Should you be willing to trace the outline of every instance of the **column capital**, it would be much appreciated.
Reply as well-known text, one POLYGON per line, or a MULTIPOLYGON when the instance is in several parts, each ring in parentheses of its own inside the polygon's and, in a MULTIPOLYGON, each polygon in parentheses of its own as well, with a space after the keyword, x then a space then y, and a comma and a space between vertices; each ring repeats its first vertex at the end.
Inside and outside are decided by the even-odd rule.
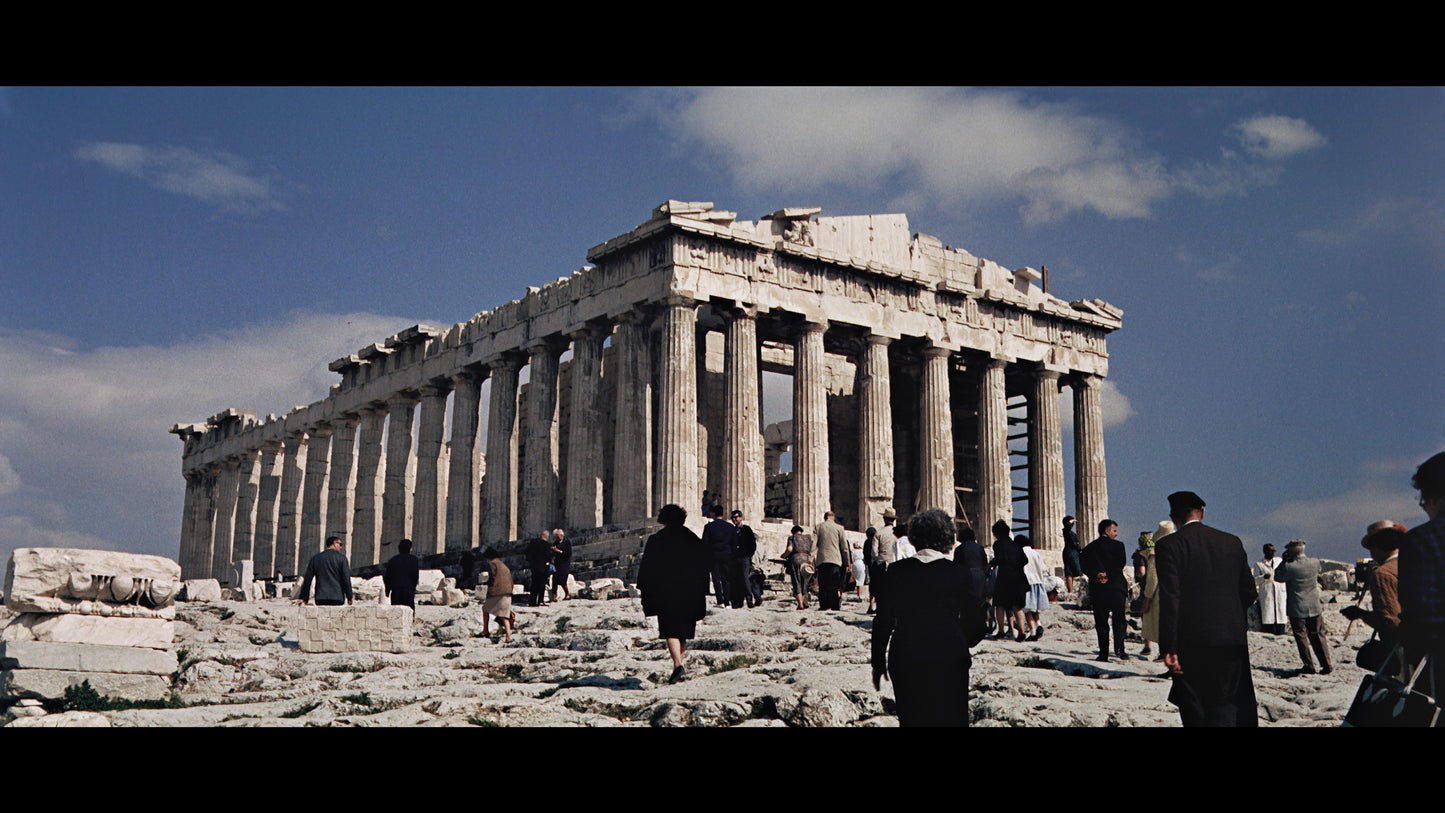
POLYGON ((1058 381, 1061 377, 1061 372, 1047 367, 1042 367, 1035 371, 1035 376, 1039 381, 1050 380, 1058 381))
POLYGON ((695 298, 680 294, 673 293, 666 296, 661 302, 669 307, 682 307, 695 308, 699 302, 695 298))
POLYGON ((492 371, 518 371, 526 362, 526 356, 518 351, 505 351, 487 359, 482 363, 492 371))
POLYGON ((564 351, 568 342, 562 337, 556 334, 549 334, 544 336, 534 337, 524 344, 522 348, 529 356, 541 351, 548 352, 557 355, 564 351))
POLYGON ((611 322, 593 321, 567 329, 563 335, 573 341, 590 338, 604 338, 612 333, 612 326, 611 322))
POLYGON ((870 332, 865 338, 868 345, 880 345, 886 347, 890 346, 895 341, 895 337, 870 332))
POLYGON ((428 382, 420 387, 420 394, 423 398, 440 396, 444 397, 451 392, 452 388, 449 378, 444 380, 433 380, 428 382))
POLYGON ((333 431, 333 427, 331 421, 319 421, 305 428, 306 433, 313 437, 329 437, 333 431))
POLYGON ((408 390, 401 390, 394 393, 386 399, 387 406, 389 410, 396 409, 404 409, 415 405, 419 400, 418 396, 415 392, 408 390))
POLYGON ((954 352, 950 347, 930 342, 922 346, 921 353, 925 358, 949 358, 954 352))

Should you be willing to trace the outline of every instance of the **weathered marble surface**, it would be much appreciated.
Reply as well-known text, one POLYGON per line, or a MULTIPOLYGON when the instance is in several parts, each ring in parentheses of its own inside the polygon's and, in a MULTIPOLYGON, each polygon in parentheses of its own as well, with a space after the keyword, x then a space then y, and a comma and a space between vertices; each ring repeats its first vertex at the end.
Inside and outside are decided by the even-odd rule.
POLYGON ((165 557, 100 550, 51 548, 17 548, 7 564, 4 591, 6 606, 15 612, 72 613, 87 615, 145 618, 174 618, 174 598, 181 584, 179 564, 165 557))
POLYGON ((177 671, 178 663, 176 653, 146 647, 114 646, 32 641, 2 641, 0 645, 0 669, 53 669, 88 672, 107 672, 169 676, 177 671))
POLYGON ((67 614, 22 613, 14 618, 0 633, 0 641, 35 641, 171 649, 174 637, 174 621, 161 618, 122 618, 67 614))

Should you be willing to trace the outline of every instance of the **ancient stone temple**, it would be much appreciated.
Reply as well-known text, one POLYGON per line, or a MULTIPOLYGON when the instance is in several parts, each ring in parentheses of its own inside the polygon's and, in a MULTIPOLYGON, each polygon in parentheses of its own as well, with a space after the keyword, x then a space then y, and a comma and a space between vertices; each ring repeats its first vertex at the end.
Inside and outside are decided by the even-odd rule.
POLYGON ((257 575, 295 574, 331 533, 344 533, 353 567, 386 560, 401 537, 410 537, 421 555, 517 540, 558 525, 575 533, 650 521, 662 504, 680 503, 695 519, 704 490, 743 510, 756 529, 767 516, 812 527, 830 507, 850 530, 878 524, 890 504, 904 518, 923 508, 943 507, 980 531, 1001 518, 1034 532, 1040 550, 1058 549, 1066 500, 1059 398, 1063 385, 1073 392, 1075 509, 1083 530, 1108 513, 1099 387, 1107 371, 1106 335, 1121 326, 1121 310, 1099 300, 1064 301, 1049 294, 1046 272, 1005 268, 911 230, 903 214, 819 218, 817 208, 784 209, 750 222, 702 203, 666 202, 642 225, 587 252, 591 265, 450 328, 417 325, 330 363, 340 380, 325 399, 264 420, 238 409, 169 430, 182 438, 186 486, 179 556, 185 578, 226 577, 232 562, 253 559, 257 575), (765 373, 791 377, 792 420, 764 426, 761 401, 765 373), (786 497, 765 510, 765 494, 778 479, 786 497), (791 451, 791 472, 775 473, 781 448, 791 451))

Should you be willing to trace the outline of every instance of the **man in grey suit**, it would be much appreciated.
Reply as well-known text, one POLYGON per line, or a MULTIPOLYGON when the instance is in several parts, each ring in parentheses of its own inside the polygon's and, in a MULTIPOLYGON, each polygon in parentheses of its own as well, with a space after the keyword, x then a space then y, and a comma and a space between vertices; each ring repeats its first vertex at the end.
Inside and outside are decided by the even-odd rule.
POLYGON ((1309 654, 1311 646, 1320 661, 1320 674, 1329 675, 1333 669, 1328 643, 1325 637, 1322 616, 1323 607, 1318 584, 1320 565, 1318 560, 1305 555, 1306 542, 1297 538, 1288 543, 1283 564, 1276 568, 1274 580, 1287 585, 1287 609, 1289 624, 1303 664, 1301 674, 1311 675, 1317 673, 1309 654))
POLYGON ((1174 681, 1168 699, 1179 708, 1183 726, 1254 727, 1259 724, 1248 654, 1246 611, 1258 597, 1243 544, 1237 536, 1203 525, 1205 502, 1191 491, 1169 494, 1170 516, 1179 529, 1159 542, 1156 553, 1159 582, 1160 620, 1160 649, 1174 681))

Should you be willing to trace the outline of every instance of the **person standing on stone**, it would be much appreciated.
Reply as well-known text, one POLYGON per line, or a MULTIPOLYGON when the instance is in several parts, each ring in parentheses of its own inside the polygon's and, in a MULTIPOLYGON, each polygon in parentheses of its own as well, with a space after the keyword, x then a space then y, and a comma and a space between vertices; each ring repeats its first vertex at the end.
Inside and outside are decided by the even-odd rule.
POLYGON ((1284 561, 1275 571, 1275 581, 1287 587, 1287 613, 1291 630, 1303 663, 1302 674, 1312 675, 1317 672, 1310 656, 1311 647, 1320 662, 1320 674, 1329 675, 1332 670, 1331 657, 1323 626, 1322 614, 1323 606, 1319 590, 1320 562, 1305 555, 1306 542, 1300 538, 1287 543, 1284 561))
POLYGON ((1028 586, 1028 591, 1025 596, 1024 612, 1025 622, 1033 631, 1025 633, 1028 639, 1036 641, 1042 638, 1043 627, 1041 620, 1042 613, 1049 606, 1047 581, 1048 569, 1041 556, 1032 546, 1031 538, 1021 534, 1014 538, 1027 559, 1024 570, 1028 586))
POLYGON ((1021 548, 1011 537, 1011 529, 1007 521, 999 520, 990 528, 994 536, 993 558, 988 564, 995 570, 993 593, 993 599, 997 622, 997 640, 1009 637, 1008 623, 1012 622, 1014 635, 1019 642, 1026 640, 1026 626, 1023 610, 1028 589, 1028 582, 1024 570, 1027 559, 1021 548))
POLYGON ((548 586, 551 576, 552 547, 549 530, 544 529, 539 532, 538 536, 529 542, 525 549, 525 555, 529 570, 528 588, 530 605, 534 607, 544 606, 548 586))
POLYGON ((1362 544, 1370 553, 1376 564, 1369 574, 1368 581, 1372 609, 1367 611, 1353 605, 1343 608, 1340 613, 1350 620, 1362 620, 1376 632, 1386 652, 1397 643, 1400 620, 1398 550, 1407 534, 1392 522, 1382 521, 1371 526, 1371 530, 1362 540, 1362 544))
POLYGON ((1183 491, 1169 494, 1170 516, 1179 529, 1156 543, 1156 559, 1160 582, 1160 647, 1173 680, 1168 700, 1179 707, 1183 726, 1258 727, 1258 713, 1249 660, 1246 612, 1258 597, 1244 548, 1238 536, 1202 524, 1206 504, 1196 493, 1183 491))
POLYGON ((819 610, 841 610, 841 593, 845 577, 845 569, 851 565, 851 556, 843 528, 834 521, 835 514, 831 510, 826 512, 822 522, 815 527, 816 551, 815 555, 819 586, 819 610))
MULTIPOLYGON (((1140 596, 1141 630, 1144 645, 1139 656, 1146 659, 1153 655, 1151 644, 1159 640, 1158 623, 1158 579, 1156 555, 1157 547, 1156 534, 1145 532, 1140 535, 1140 545, 1144 561, 1145 574, 1140 596)), ((1162 661, 1162 652, 1157 659, 1162 661)))
POLYGON ((1099 537, 1084 548, 1081 558, 1081 565, 1085 574, 1089 579, 1089 595, 1092 606, 1099 648, 1096 661, 1109 662, 1110 629, 1112 625, 1116 658, 1127 661, 1128 657, 1125 646, 1127 624, 1126 609, 1129 591, 1124 575, 1127 559, 1123 542, 1118 541, 1118 524, 1110 518, 1099 522, 1099 537))
POLYGON ((390 603, 395 606, 400 605, 408 606, 415 610, 415 596, 420 570, 418 558, 410 553, 414 543, 409 539, 402 539, 398 544, 398 553, 389 560, 383 578, 384 590, 390 598, 390 603))
POLYGON ((1063 519, 1063 532, 1064 542, 1062 552, 1065 572, 1066 592, 1074 593, 1074 579, 1083 575, 1081 564, 1082 545, 1075 530, 1075 517, 1066 515, 1063 519))
POLYGON ((867 562, 865 557, 862 543, 854 542, 852 548, 851 577, 855 587, 855 595, 860 602, 863 598, 863 589, 866 582, 867 568, 867 562))
POLYGON ((1262 550, 1263 558, 1253 566, 1253 573, 1259 593, 1259 602, 1262 630, 1270 634, 1280 635, 1287 620, 1286 608, 1287 598, 1286 586, 1282 583, 1275 581, 1275 573, 1284 560, 1277 556, 1275 547, 1271 544, 1265 544, 1262 550))
MULTIPOLYGON (((1398 559, 1398 592, 1400 607, 1400 637, 1408 658, 1413 664, 1426 655, 1430 656, 1434 672, 1445 670, 1445 451, 1433 456, 1419 466, 1411 482, 1420 494, 1419 505, 1429 518, 1428 522, 1411 529, 1400 545, 1398 559)), ((1431 686, 1432 696, 1438 696, 1438 687, 1431 686)))
POLYGON ((641 593, 641 602, 645 616, 657 616, 660 637, 665 639, 674 667, 669 681, 675 683, 683 679, 686 642, 696 635, 696 622, 707 615, 707 595, 710 567, 710 553, 698 536, 684 525, 687 512, 676 504, 668 504, 661 509, 658 520, 664 527, 646 540, 639 567, 637 587, 641 593))
POLYGON ((704 526, 701 539, 711 556, 711 576, 715 597, 715 604, 719 607, 726 607, 732 604, 732 590, 731 575, 737 542, 738 530, 734 525, 723 519, 720 513, 713 513, 710 505, 705 515, 712 519, 704 526))
POLYGON ((343 552, 344 541, 340 535, 332 535, 327 538, 324 550, 311 558, 307 565, 300 589, 297 595, 301 604, 305 604, 310 596, 313 579, 316 587, 315 603, 319 606, 336 606, 354 603, 348 562, 343 552))
POLYGON ((514 585, 510 569, 502 562, 499 554, 494 548, 489 546, 482 553, 481 571, 488 573, 487 593, 483 603, 482 632, 483 637, 489 637, 489 619, 496 616, 505 636, 503 643, 511 643, 515 617, 512 604, 514 585))
POLYGON ((883 511, 883 527, 878 532, 873 541, 872 555, 869 562, 868 581, 870 588, 870 595, 868 613, 873 614, 876 610, 877 597, 882 581, 886 579, 886 570, 896 557, 897 541, 893 527, 896 520, 896 511, 890 507, 883 511))
POLYGON ((752 529, 743 523, 743 514, 741 510, 736 509, 731 512, 731 521, 736 533, 733 557, 731 563, 729 586, 732 608, 756 607, 761 601, 761 589, 755 591, 752 578, 752 565, 757 549, 756 537, 752 529))
POLYGON ((562 591, 565 599, 570 599, 570 590, 568 586, 568 581, 570 574, 572 555, 572 544, 570 540, 566 539, 564 530, 559 527, 552 531, 553 576, 550 597, 551 601, 556 601, 559 587, 562 591))
POLYGON ((789 540, 783 553, 796 601, 800 610, 806 610, 809 591, 809 580, 813 573, 813 539, 806 534, 801 526, 795 525, 791 530, 789 540))
POLYGON ((954 543, 954 522, 941 510, 932 509, 913 515, 910 528, 918 553, 890 567, 871 632, 871 658, 873 686, 878 691, 885 676, 893 683, 900 727, 931 726, 968 727, 970 650, 984 637, 988 607, 966 567, 947 557, 954 543))

